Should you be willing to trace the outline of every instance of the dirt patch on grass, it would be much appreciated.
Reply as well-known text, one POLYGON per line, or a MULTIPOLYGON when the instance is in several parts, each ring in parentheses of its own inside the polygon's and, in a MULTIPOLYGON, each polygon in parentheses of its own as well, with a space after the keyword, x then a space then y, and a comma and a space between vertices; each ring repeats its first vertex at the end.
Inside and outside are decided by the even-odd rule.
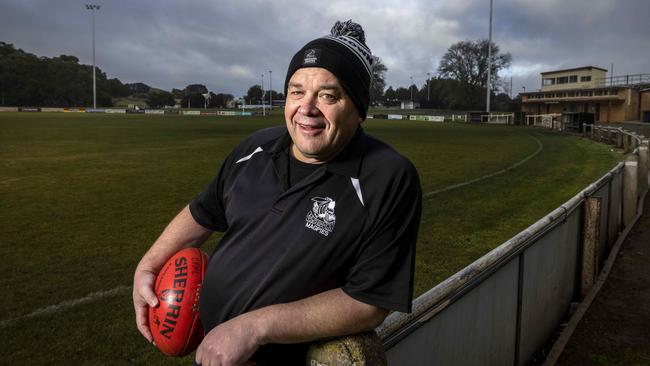
POLYGON ((562 366, 585 365, 650 365, 650 195, 646 195, 644 213, 628 236, 619 253, 611 273, 571 338, 557 364, 562 366))

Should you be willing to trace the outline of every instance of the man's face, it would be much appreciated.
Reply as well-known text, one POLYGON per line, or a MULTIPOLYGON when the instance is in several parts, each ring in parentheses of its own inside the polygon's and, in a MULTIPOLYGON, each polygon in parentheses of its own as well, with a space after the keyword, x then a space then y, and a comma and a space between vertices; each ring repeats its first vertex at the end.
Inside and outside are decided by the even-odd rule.
POLYGON ((353 103, 335 76, 327 70, 322 68, 300 68, 292 75, 288 87, 285 108, 285 119, 287 127, 293 142, 292 151, 295 158, 303 162, 312 163, 324 163, 335 157, 348 143, 362 121, 353 103))

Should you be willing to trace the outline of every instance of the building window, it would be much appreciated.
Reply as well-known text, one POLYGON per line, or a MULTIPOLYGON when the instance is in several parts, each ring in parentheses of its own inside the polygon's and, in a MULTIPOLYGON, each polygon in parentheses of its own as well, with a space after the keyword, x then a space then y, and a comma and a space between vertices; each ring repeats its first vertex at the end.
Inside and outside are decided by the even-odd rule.
POLYGON ((556 82, 558 83, 556 84, 563 84, 568 83, 569 78, 566 76, 562 77, 558 77, 556 82))
POLYGON ((575 92, 568 92, 568 97, 575 97, 575 92))
POLYGON ((574 83, 577 82, 578 78, 577 80, 577 75, 572 75, 570 76, 569 77, 569 81, 570 83, 574 83))
POLYGON ((591 80, 591 76, 581 76, 581 77, 580 81, 583 82, 590 82, 591 80))
POLYGON ((544 78, 543 80, 543 84, 544 86, 553 85, 555 84, 555 78, 544 78))

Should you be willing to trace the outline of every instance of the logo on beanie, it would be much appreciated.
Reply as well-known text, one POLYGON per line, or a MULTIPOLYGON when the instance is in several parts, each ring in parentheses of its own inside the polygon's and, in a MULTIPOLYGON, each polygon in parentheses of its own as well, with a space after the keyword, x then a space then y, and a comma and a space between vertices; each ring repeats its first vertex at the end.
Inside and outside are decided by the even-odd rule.
POLYGON ((307 49, 304 54, 303 65, 308 64, 316 64, 318 61, 319 56, 320 58, 321 51, 320 49, 307 49))

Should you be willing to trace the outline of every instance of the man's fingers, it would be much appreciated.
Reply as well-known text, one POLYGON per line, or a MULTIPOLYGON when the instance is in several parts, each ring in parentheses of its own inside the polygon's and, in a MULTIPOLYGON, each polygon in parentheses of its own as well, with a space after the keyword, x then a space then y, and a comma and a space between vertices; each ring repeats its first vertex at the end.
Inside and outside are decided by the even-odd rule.
POLYGON ((143 297, 149 306, 154 308, 158 306, 159 302, 157 297, 154 292, 149 289, 150 288, 145 288, 144 290, 143 297))
POLYGON ((141 334, 151 343, 153 339, 151 332, 149 328, 148 315, 148 307, 144 306, 136 306, 135 310, 136 316, 136 321, 137 327, 141 334))

